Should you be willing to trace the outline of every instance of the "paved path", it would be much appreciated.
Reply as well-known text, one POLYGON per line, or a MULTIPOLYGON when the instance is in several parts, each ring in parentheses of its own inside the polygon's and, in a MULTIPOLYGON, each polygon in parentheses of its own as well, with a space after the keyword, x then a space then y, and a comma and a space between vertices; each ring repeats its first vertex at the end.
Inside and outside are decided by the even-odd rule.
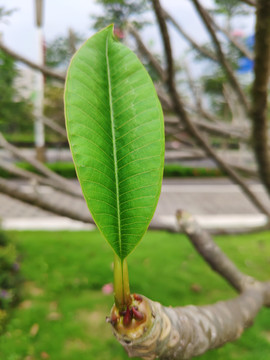
MULTIPOLYGON (((165 179, 163 185, 160 200, 154 217, 153 222, 160 225, 165 224, 175 226, 175 212, 179 209, 185 210, 193 214, 202 225, 209 229, 221 229, 225 228, 239 229, 249 227, 265 225, 266 217, 258 212, 256 208, 250 203, 237 186, 230 183, 225 179, 165 179)), ((0 193, 0 217, 2 220, 2 227, 6 229, 45 229, 49 230, 64 229, 87 229, 92 228, 92 226, 54 215, 48 212, 35 207, 10 198, 0 193)), ((50 188, 45 186, 39 186, 36 190, 40 195, 48 200, 52 203, 61 203, 78 211, 88 213, 87 206, 83 200, 61 195, 50 188)), ((266 194, 262 186, 256 183, 251 183, 249 187, 270 207, 266 194)), ((18 187, 25 192, 30 192, 34 190, 28 183, 15 181, 18 187)))

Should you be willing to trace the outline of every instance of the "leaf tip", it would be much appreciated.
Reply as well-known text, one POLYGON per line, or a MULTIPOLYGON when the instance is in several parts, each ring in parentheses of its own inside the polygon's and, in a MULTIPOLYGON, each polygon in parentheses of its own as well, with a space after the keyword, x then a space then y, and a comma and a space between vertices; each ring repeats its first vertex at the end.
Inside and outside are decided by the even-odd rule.
POLYGON ((109 25, 105 28, 108 32, 109 33, 111 34, 114 39, 114 23, 113 23, 109 25))

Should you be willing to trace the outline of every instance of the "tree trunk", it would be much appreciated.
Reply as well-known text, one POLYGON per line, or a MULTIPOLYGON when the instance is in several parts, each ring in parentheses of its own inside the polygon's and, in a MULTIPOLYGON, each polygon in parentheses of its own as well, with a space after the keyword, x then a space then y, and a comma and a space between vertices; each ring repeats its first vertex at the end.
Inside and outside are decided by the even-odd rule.
POLYGON ((256 28, 255 51, 255 65, 254 69, 255 77, 252 94, 253 94, 253 101, 251 113, 253 124, 253 139, 254 149, 258 164, 261 178, 270 196, 270 158, 268 134, 268 121, 267 117, 268 103, 268 94, 269 90, 268 86, 270 73, 270 4, 269 0, 257 0, 257 19, 256 28))

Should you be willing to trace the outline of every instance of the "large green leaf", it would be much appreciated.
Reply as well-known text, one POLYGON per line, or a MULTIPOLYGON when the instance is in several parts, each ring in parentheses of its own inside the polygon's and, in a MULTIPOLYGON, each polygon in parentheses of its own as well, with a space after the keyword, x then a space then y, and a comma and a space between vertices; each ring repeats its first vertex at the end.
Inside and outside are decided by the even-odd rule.
POLYGON ((65 92, 65 105, 66 123, 70 145, 77 173, 83 193, 91 213, 98 227, 118 256, 123 259, 130 253, 141 239, 149 224, 156 208, 161 188, 164 158, 164 130, 162 110, 151 79, 141 63, 133 52, 114 39, 113 32, 113 26, 111 25, 93 36, 80 48, 73 58, 68 71, 65 92))

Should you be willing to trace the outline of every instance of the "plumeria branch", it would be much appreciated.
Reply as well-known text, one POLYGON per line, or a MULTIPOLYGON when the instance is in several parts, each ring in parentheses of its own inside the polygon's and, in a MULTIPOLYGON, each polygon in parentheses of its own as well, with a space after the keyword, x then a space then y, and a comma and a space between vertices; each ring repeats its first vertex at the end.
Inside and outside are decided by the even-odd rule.
POLYGON ((0 177, 0 193, 4 193, 10 197, 21 201, 25 203, 29 204, 58 215, 66 217, 86 223, 94 223, 89 214, 85 215, 83 212, 79 212, 71 207, 67 206, 63 203, 54 201, 52 202, 48 199, 41 196, 41 195, 38 191, 34 191, 31 193, 25 192, 18 188, 17 184, 12 184, 11 182, 0 177))
POLYGON ((166 58, 168 78, 167 80, 168 88, 174 108, 175 112, 186 127, 186 128, 199 145, 217 164, 234 182, 240 186, 242 190, 258 209, 270 218, 270 211, 254 193, 250 189, 234 169, 233 169, 221 159, 211 147, 204 136, 200 132, 190 119, 188 114, 185 109, 182 101, 176 88, 175 82, 173 58, 170 39, 165 18, 159 0, 152 0, 153 5, 159 25, 163 41, 166 58))
POLYGON ((241 0, 242 2, 246 4, 251 6, 256 7, 256 0, 241 0))
POLYGON ((28 66, 36 70, 40 71, 45 75, 49 77, 51 77, 60 81, 63 82, 65 81, 65 76, 64 74, 60 74, 46 67, 36 64, 38 63, 33 62, 26 58, 22 56, 5 45, 0 41, 0 49, 4 51, 4 52, 12 57, 18 61, 23 63, 28 66))
POLYGON ((188 359, 202 354, 211 349, 216 348, 239 338, 246 328, 252 325, 257 314, 263 306, 270 307, 270 282, 262 283, 242 273, 214 242, 206 231, 200 228, 192 216, 184 212, 178 212, 177 217, 179 224, 197 250, 211 267, 230 283, 241 294, 235 298, 225 301, 221 301, 211 305, 200 306, 170 307, 165 307, 158 303, 143 297, 143 300, 146 304, 145 308, 151 309, 146 313, 145 328, 123 333, 114 323, 113 328, 116 337, 126 350, 130 357, 137 356, 149 360, 153 360, 158 357, 162 360, 173 360, 188 359))
POLYGON ((36 159, 32 157, 26 155, 19 149, 15 146, 8 142, 4 137, 0 131, 0 146, 7 150, 14 155, 14 156, 23 160, 30 164, 42 174, 49 179, 53 181, 64 189, 69 193, 73 194, 73 195, 81 197, 81 191, 74 187, 74 184, 59 175, 52 171, 48 168, 42 163, 36 159))
POLYGON ((151 310, 150 323, 143 334, 137 338, 133 339, 134 333, 124 336, 120 332, 114 331, 116 337, 123 346, 130 357, 140 357, 146 360, 153 360, 157 358, 161 360, 174 360, 189 359, 202 354, 209 350, 222 346, 226 343, 238 339, 246 328, 252 325, 257 314, 264 304, 265 300, 265 295, 261 288, 246 290, 240 295, 234 299, 226 301, 221 301, 212 305, 200 306, 195 306, 191 305, 183 307, 164 307, 160 303, 144 298, 151 310))
POLYGON ((181 26, 165 9, 162 9, 164 16, 175 28, 190 44, 192 47, 194 49, 200 54, 205 57, 215 62, 219 61, 218 60, 214 52, 209 50, 208 49, 204 47, 199 45, 181 26))
POLYGON ((250 106, 245 94, 242 89, 235 75, 231 66, 227 60, 219 40, 213 27, 213 21, 210 15, 202 6, 198 0, 192 0, 197 11, 205 25, 210 35, 216 50, 217 57, 226 74, 228 79, 237 95, 240 102, 243 106, 247 113, 250 106))
POLYGON ((190 214, 186 212, 178 211, 176 215, 178 222, 180 227, 188 237, 197 251, 204 259, 210 266, 211 268, 217 272, 231 284, 237 291, 241 292, 252 285, 256 284, 256 280, 242 273, 235 265, 222 251, 213 240, 208 232, 201 227, 194 218, 190 214))

